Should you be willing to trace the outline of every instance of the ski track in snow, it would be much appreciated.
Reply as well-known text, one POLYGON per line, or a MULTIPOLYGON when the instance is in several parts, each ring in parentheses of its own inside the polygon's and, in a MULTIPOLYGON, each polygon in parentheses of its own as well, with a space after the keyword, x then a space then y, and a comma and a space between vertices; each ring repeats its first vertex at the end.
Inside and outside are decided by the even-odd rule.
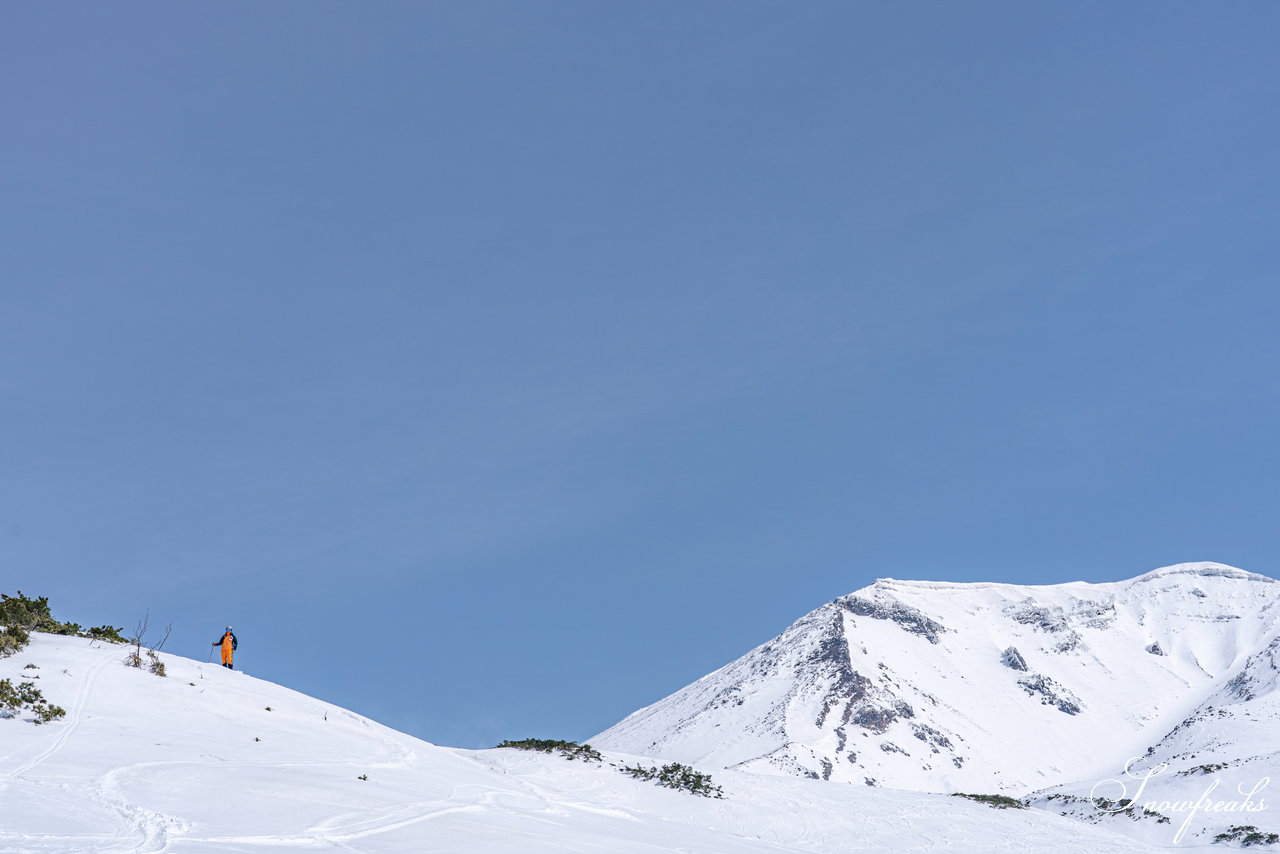
POLYGON ((48 747, 27 762, 12 770, 6 777, 6 782, 24 775, 63 749, 79 727, 82 721, 84 708, 91 693, 93 686, 104 667, 116 658, 116 650, 109 650, 91 668, 89 673, 83 681, 70 714, 70 720, 64 725, 48 747))

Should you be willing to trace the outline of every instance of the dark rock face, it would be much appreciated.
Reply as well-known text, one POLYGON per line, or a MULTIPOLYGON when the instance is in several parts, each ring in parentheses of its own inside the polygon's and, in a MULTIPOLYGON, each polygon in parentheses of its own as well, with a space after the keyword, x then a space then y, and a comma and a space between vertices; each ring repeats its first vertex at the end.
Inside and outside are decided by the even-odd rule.
POLYGON ((1243 701, 1249 701, 1255 699, 1256 695, 1253 689, 1252 680, 1246 670, 1242 671, 1230 680, 1224 688, 1231 696, 1243 701))
POLYGON ((1071 652, 1082 646, 1083 638, 1076 628, 1106 629, 1116 621, 1115 601, 1107 600, 1078 600, 1068 610, 1061 607, 1040 605, 1030 597, 1020 603, 1007 607, 1004 613, 1017 622, 1055 636, 1058 640, 1053 649, 1059 653, 1071 652))
POLYGON ((952 749, 952 743, 945 735, 934 728, 922 723, 912 723, 911 728, 914 736, 929 745, 934 753, 939 753, 941 748, 952 749))
POLYGON ((1145 651, 1151 654, 1164 657, 1165 653, 1158 642, 1154 642, 1146 647, 1145 646, 1145 651))
POLYGON ((1069 628, 1064 611, 1059 608, 1050 608, 1036 604, 1033 600, 1027 599, 1023 604, 1008 609, 1008 614, 1018 623, 1032 626, 1046 632, 1053 633, 1065 631, 1069 628))
POLYGON ((824 635, 800 669, 811 673, 816 669, 828 685, 815 725, 822 727, 835 717, 838 743, 836 754, 843 753, 847 743, 846 725, 854 725, 878 734, 884 733, 894 721, 915 717, 915 709, 907 702, 894 698, 884 675, 879 675, 881 685, 853 669, 848 641, 844 633, 843 616, 836 609, 824 630, 824 635))
POLYGON ((847 639, 844 634, 841 616, 836 612, 825 630, 826 634, 809 657, 801 671, 816 668, 830 680, 830 688, 823 701, 823 707, 815 722, 820 727, 824 725, 833 710, 840 706, 845 706, 840 723, 849 723, 855 707, 865 701, 873 685, 871 680, 853 669, 847 639))
POLYGON ((1033 675, 1019 679, 1018 683, 1029 696, 1039 696, 1042 704, 1054 706, 1064 713, 1072 715, 1078 714, 1082 709, 1078 700, 1068 691, 1053 680, 1040 674, 1033 675))
POLYGON ((1018 650, 1014 647, 1010 646, 1003 651, 1001 658, 1001 662, 1006 666, 1019 671, 1027 671, 1028 667, 1027 663, 1018 650))
POLYGON ((1274 689, 1280 679, 1280 635, 1264 649, 1249 658, 1242 670, 1224 686, 1223 691, 1233 698, 1245 701, 1251 700, 1274 689))
POLYGON ((836 600, 835 604, 854 615, 892 621, 908 632, 923 636, 934 644, 940 643, 940 635, 948 631, 944 626, 915 609, 900 602, 892 601, 881 603, 850 595, 836 600))
POLYGON ((908 704, 902 701, 897 701, 891 707, 866 705, 856 710, 849 719, 849 722, 877 733, 884 733, 893 721, 903 718, 914 717, 914 709, 908 704))

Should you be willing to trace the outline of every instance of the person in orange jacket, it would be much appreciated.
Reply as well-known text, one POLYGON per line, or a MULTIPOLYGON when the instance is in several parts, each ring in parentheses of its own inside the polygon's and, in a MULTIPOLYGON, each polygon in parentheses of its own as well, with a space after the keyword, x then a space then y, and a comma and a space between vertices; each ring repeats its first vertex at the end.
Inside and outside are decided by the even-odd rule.
POLYGON ((221 650, 222 666, 233 670, 233 654, 239 644, 230 626, 226 626, 226 631, 220 640, 213 642, 212 646, 216 647, 221 645, 221 650))

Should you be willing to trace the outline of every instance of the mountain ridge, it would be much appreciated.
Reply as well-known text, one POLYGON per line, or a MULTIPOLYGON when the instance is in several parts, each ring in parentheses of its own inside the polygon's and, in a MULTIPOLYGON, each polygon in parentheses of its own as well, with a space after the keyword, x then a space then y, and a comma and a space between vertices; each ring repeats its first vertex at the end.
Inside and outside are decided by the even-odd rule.
MULTIPOLYGON (((0 661, 0 679, 31 684, 66 710, 66 717, 38 727, 24 713, 0 719, 0 851, 27 854, 203 854, 304 848, 386 854, 439 851, 473 854, 559 854, 571 850, 635 854, 680 850, 712 854, 833 854, 852 850, 982 852, 1017 849, 1024 854, 1057 854, 1067 840, 1083 840, 1098 854, 1150 851, 1107 829, 1079 829, 1065 818, 1030 810, 994 810, 960 798, 830 785, 722 770, 714 778, 724 789, 724 800, 696 797, 637 780, 602 762, 577 761, 512 749, 468 750, 432 745, 320 700, 240 672, 162 652, 166 678, 124 664, 129 648, 76 637, 31 632, 29 645, 0 661)), ((650 757, 613 753, 604 760, 620 765, 652 764, 650 757)))
MULTIPOLYGON (((1221 696, 1240 703, 1274 691, 1280 588, 1267 576, 1213 561, 1169 565, 1119 581, 1026 585, 997 582, 933 582, 883 578, 812 610, 772 639, 595 736, 591 743, 705 765, 925 791, 1082 792, 1077 784, 1118 774, 1130 757, 1158 754, 1159 746, 1202 730, 1208 715, 1223 721, 1221 696)), ((1201 756, 1203 739, 1169 755, 1201 756)), ((1237 755, 1238 767, 1272 767, 1273 759, 1250 762, 1237 755)))

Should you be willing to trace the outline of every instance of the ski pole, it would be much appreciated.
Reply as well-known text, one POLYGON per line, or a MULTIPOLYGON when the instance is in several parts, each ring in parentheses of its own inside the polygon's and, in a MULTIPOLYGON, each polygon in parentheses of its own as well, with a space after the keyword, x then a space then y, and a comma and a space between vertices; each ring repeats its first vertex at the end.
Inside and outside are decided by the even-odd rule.
POLYGON ((212 654, 212 646, 211 648, 207 658, 207 663, 211 662, 212 654))

